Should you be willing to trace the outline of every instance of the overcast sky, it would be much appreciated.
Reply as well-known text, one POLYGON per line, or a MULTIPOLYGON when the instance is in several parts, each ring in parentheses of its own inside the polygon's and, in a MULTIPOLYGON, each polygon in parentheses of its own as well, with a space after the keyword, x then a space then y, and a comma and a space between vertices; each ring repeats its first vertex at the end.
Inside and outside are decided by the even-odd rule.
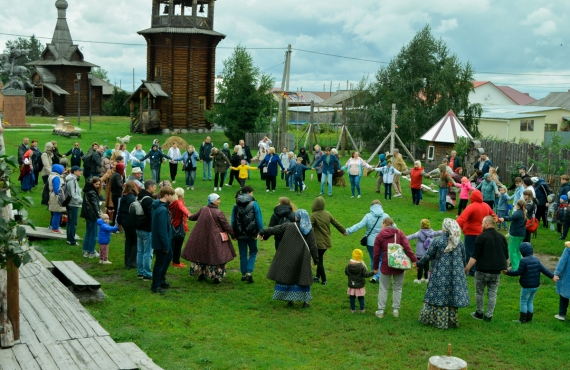
MULTIPOLYGON (((570 2, 535 0, 506 0, 493 2, 486 0, 352 0, 316 0, 294 1, 260 0, 217 0, 214 29, 228 36, 218 46, 216 72, 222 71, 222 62, 238 43, 249 48, 257 66, 274 76, 278 87, 281 83, 285 50, 289 43, 293 47, 290 90, 328 91, 332 81, 332 90, 346 87, 348 81, 355 83, 366 74, 370 76, 399 52, 424 25, 429 24, 435 36, 443 39, 462 62, 471 62, 477 73, 476 80, 507 85, 541 99, 551 91, 568 91, 570 87, 570 44, 568 25, 570 2), (361 61, 305 52, 299 50, 331 54, 374 61, 361 61)), ((134 67, 136 86, 146 77, 146 58, 144 38, 136 32, 150 27, 151 0, 68 0, 68 22, 74 42, 80 45, 86 60, 107 69, 112 83, 121 83, 124 89, 132 91, 134 67), (113 45, 108 42, 138 45, 113 45)), ((44 44, 51 40, 57 17, 55 0, 0 0, 3 10, 0 14, 0 46, 17 35, 37 35, 44 44)))

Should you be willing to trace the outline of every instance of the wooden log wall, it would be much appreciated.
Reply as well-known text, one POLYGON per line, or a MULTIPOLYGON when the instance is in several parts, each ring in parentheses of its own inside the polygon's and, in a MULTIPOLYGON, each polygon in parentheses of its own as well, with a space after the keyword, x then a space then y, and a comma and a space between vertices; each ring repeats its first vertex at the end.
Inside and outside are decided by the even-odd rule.
MULTIPOLYGON (((84 117, 89 117, 89 83, 87 75, 91 67, 59 66, 50 66, 49 69, 51 73, 55 75, 57 84, 63 89, 67 91, 69 95, 62 96, 54 95, 54 107, 56 113, 66 116, 74 126, 73 116, 77 117, 78 109, 78 95, 74 91, 74 83, 77 73, 81 73, 82 77, 80 83, 81 98, 80 106, 82 121, 84 117)), ((93 87, 94 93, 92 97, 92 115, 102 115, 102 87, 93 87)))

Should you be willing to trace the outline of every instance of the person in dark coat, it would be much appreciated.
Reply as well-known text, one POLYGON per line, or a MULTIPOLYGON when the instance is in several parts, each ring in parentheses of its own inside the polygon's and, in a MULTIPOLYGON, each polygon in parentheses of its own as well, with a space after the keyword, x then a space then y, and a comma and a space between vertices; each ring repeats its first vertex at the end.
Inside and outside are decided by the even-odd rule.
POLYGON ((101 180, 97 177, 93 177, 90 181, 86 183, 83 189, 83 196, 80 217, 84 218, 86 223, 86 230, 83 243, 83 254, 91 254, 95 253, 96 240, 98 232, 97 221, 101 214, 99 202, 99 197, 101 189, 101 180))
MULTIPOLYGON (((231 162, 231 167, 237 168, 241 165, 241 161, 242 159, 246 159, 247 160, 244 155, 240 155, 239 152, 240 147, 239 145, 234 147, 233 153, 229 158, 230 164, 231 162)), ((226 186, 233 186, 233 183, 234 179, 238 182, 238 186, 240 182, 239 179, 239 170, 230 169, 228 185, 227 183, 226 186)))
MULTIPOLYGON (((523 181, 525 178, 529 178, 530 180, 530 176, 527 174, 527 170, 526 166, 522 165, 518 167, 519 174, 518 178, 519 176, 523 181)), ((511 191, 516 189, 516 185, 514 181, 513 183, 507 190, 511 191)), ((570 192, 570 189, 569 190, 570 192)))
POLYGON ((90 165, 91 163, 90 171, 90 175, 92 176, 96 176, 96 175, 101 173, 104 147, 102 145, 97 147, 97 148, 93 153, 90 158, 90 165))
POLYGON ((30 149, 29 146, 29 139, 28 137, 24 137, 22 144, 18 146, 18 158, 17 156, 18 163, 20 166, 20 168, 23 164, 23 162, 24 154, 30 149))
POLYGON ((170 286, 166 281, 166 274, 172 258, 172 250, 171 246, 172 238, 172 225, 170 219, 169 204, 173 201, 174 191, 171 187, 166 186, 161 188, 158 196, 159 198, 152 203, 152 220, 151 235, 152 245, 155 255, 155 262, 152 274, 152 278, 151 293, 157 293, 164 294, 170 286))
POLYGON ((188 217, 189 221, 197 221, 187 241, 181 257, 191 262, 190 271, 190 276, 194 276, 198 275, 198 281, 204 281, 208 278, 213 280, 214 284, 219 284, 226 275, 226 264, 231 261, 236 257, 236 253, 232 243, 230 237, 235 240, 235 234, 222 211, 218 208, 221 201, 220 197, 217 193, 213 193, 208 196, 208 205, 202 208, 197 212, 188 217))
MULTIPOLYGON (((115 168, 117 169, 113 172, 110 178, 109 183, 111 194, 113 207, 115 214, 118 209, 120 204, 119 205, 119 200, 123 194, 124 176, 125 165, 122 163, 117 163, 115 168)), ((115 218, 110 221, 115 222, 115 218)))
POLYGON ((156 182, 151 179, 147 179, 144 184, 144 189, 140 190, 137 198, 140 203, 144 213, 144 220, 138 227, 135 225, 137 236, 137 269, 138 277, 148 281, 152 279, 151 265, 153 253, 152 248, 151 232, 152 230, 152 206, 154 199, 154 193, 156 190, 156 182))
POLYGON ((212 180, 212 171, 213 161, 211 157, 211 152, 214 147, 213 142, 212 144, 211 139, 208 135, 205 140, 201 145, 199 151, 200 161, 203 165, 203 181, 209 180, 208 181, 212 180))
POLYGON ((70 164, 72 167, 75 166, 81 167, 81 162, 84 155, 82 151, 79 146, 79 142, 74 142, 74 147, 65 153, 66 158, 71 156, 70 160, 71 164, 70 164))
MULTIPOLYGON (((309 156, 304 147, 301 147, 298 154, 297 159, 298 157, 302 158, 302 160, 301 164, 305 166, 308 166, 310 162, 309 156)), ((305 181, 305 171, 303 171, 303 181, 305 181)))
MULTIPOLYGON (((37 162, 36 161, 42 154, 38 147, 38 141, 34 139, 31 143, 30 149, 31 149, 33 153, 31 159, 32 165, 37 162)), ((38 185, 39 176, 40 172, 35 168, 33 169, 34 175, 34 187, 38 185)))
POLYGON ((249 146, 245 145, 245 144, 244 140, 240 140, 239 143, 243 150, 243 154, 248 164, 250 164, 253 157, 249 146))
POLYGON ((138 194, 138 188, 134 181, 131 180, 126 182, 117 212, 118 214, 117 219, 118 225, 120 225, 125 232, 124 253, 124 263, 126 269, 137 268, 137 235, 135 226, 130 217, 129 212, 131 204, 135 201, 138 194))
POLYGON ((289 306, 293 306, 293 301, 303 301, 303 308, 308 308, 312 299, 311 286, 313 281, 312 274, 311 259, 315 266, 318 262, 318 257, 316 240, 308 213, 303 208, 295 213, 295 223, 286 223, 259 231, 260 240, 265 240, 272 235, 281 237, 282 241, 272 261, 267 274, 268 279, 275 281, 273 299, 287 301, 289 306))
POLYGON ((147 159, 150 159, 151 174, 153 179, 156 183, 160 183, 160 175, 161 167, 163 159, 171 160, 172 158, 162 152, 159 148, 158 144, 156 143, 152 145, 152 148, 147 155, 140 160, 140 163, 147 159))
POLYGON ((356 298, 358 298, 361 313, 365 313, 365 306, 364 297, 366 293, 365 288, 366 278, 374 275, 374 271, 367 271, 366 266, 362 260, 363 254, 362 250, 358 249, 354 249, 352 253, 352 257, 345 269, 345 273, 348 278, 348 288, 347 293, 349 296, 349 300, 351 309, 351 313, 355 313, 356 306, 355 305, 356 298))
POLYGON ((283 170, 285 170, 278 155, 275 154, 275 147, 270 147, 267 154, 261 162, 259 166, 261 172, 265 174, 266 188, 266 192, 275 192, 276 184, 276 179, 278 172, 278 166, 283 170))
MULTIPOLYGON (((289 199, 285 197, 279 197, 279 204, 274 208, 274 212, 270 220, 269 227, 273 227, 289 222, 295 222, 295 213, 296 209, 289 199)), ((277 250, 281 241, 281 237, 277 236, 275 238, 275 249, 277 250)))
POLYGON ((487 157, 486 153, 482 153, 478 161, 475 162, 474 166, 474 170, 479 170, 481 171, 483 176, 489 172, 489 168, 492 167, 492 163, 487 157))
POLYGON ((461 165, 461 160, 458 156, 457 158, 457 154, 455 150, 451 150, 451 155, 447 157, 449 166, 455 173, 455 169, 463 167, 461 165))

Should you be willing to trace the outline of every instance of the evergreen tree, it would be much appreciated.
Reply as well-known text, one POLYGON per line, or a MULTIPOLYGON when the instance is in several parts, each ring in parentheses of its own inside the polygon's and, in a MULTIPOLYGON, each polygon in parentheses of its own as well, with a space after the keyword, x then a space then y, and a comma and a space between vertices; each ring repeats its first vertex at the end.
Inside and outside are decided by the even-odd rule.
POLYGON ((117 87, 114 87, 113 92, 109 100, 105 102, 103 107, 104 113, 108 116, 130 116, 130 111, 129 106, 125 103, 129 97, 125 91, 117 89, 117 87))
POLYGON ((43 47, 39 40, 33 35, 28 39, 26 39, 21 37, 15 40, 8 40, 6 43, 5 53, 8 53, 11 48, 20 49, 24 49, 29 50, 29 54, 26 56, 21 56, 16 60, 16 64, 20 65, 24 65, 29 62, 39 60, 41 57, 43 47))

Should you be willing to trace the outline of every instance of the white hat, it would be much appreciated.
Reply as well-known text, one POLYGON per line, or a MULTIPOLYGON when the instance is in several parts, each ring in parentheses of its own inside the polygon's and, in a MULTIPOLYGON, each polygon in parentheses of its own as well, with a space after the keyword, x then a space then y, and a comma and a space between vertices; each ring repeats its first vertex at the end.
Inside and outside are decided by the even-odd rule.
POLYGON ((143 173, 143 172, 140 167, 133 167, 131 173, 132 174, 136 174, 143 173))
POLYGON ((213 193, 208 196, 208 204, 211 204, 220 198, 219 194, 213 193))
POLYGON ((538 182, 539 178, 537 177, 531 177, 531 181, 534 183, 538 182))

